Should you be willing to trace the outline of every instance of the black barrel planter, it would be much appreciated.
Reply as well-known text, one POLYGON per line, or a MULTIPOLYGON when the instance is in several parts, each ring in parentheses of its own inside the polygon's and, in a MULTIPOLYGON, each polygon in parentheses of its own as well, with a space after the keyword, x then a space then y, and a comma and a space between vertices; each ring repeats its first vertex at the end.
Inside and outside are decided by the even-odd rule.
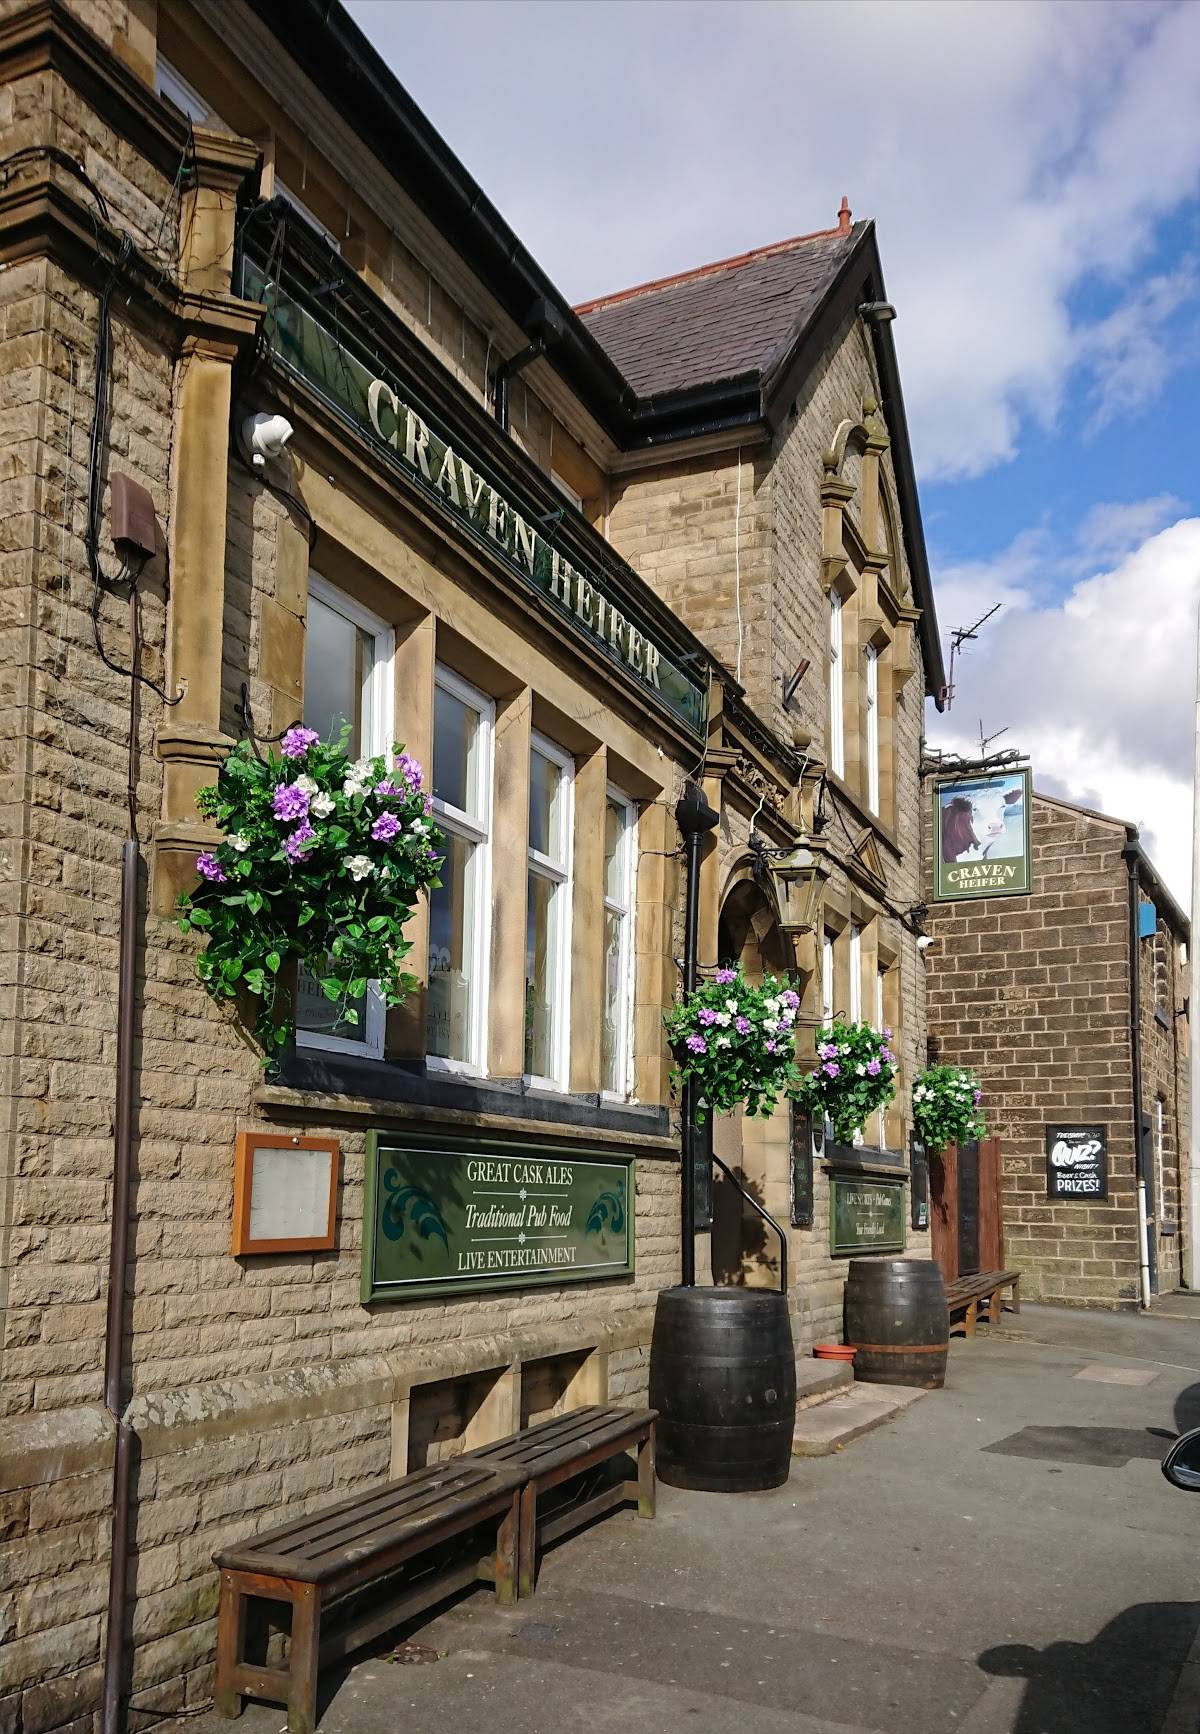
POLYGON ((944 1385, 948 1353, 949 1319, 943 1276, 937 1263, 920 1260, 873 1258, 851 1260, 845 1290, 845 1342, 856 1347, 854 1373, 856 1381, 936 1388, 944 1385))
POLYGON ((745 1288, 676 1286, 659 1293, 653 1333, 650 1370, 650 1403, 660 1414, 655 1437, 658 1476, 670 1485, 701 1491, 746 1492, 778 1486, 788 1479, 796 1410, 796 1383, 794 1349, 786 1296, 778 1292, 745 1288))

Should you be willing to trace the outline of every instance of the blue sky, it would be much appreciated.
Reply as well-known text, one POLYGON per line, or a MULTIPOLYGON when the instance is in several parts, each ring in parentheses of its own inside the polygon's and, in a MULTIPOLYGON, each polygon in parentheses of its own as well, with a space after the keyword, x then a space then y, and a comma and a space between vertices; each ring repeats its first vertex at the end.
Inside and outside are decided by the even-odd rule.
POLYGON ((931 741, 966 747, 983 725, 1029 753, 1042 786, 1136 821, 1178 895, 1186 901, 1191 827, 1191 700, 1200 551, 1200 483, 1195 455, 1200 358, 1200 5, 1181 0, 636 0, 346 0, 354 18, 563 292, 575 301, 832 223, 843 192, 857 217, 875 217, 895 325, 942 631, 971 621, 995 600, 1005 606, 961 663, 952 713, 926 719, 931 741))

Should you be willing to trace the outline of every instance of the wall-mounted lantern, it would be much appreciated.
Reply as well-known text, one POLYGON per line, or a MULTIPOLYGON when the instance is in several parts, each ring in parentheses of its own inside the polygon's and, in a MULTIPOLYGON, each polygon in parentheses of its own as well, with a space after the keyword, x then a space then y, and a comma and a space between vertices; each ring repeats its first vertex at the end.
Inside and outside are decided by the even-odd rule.
POLYGON ((804 841, 786 849, 768 847, 759 836, 751 835, 750 846, 756 857, 756 875, 761 883, 768 879, 778 913, 778 925, 783 933, 793 937, 816 931, 819 925, 829 867, 823 851, 804 841))

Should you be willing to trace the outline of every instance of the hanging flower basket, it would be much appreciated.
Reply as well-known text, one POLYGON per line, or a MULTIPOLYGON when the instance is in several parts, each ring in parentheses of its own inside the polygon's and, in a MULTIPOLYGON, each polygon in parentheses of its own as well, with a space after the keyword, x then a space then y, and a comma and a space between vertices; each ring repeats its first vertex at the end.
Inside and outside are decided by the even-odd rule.
POLYGON ((310 973, 327 1000, 339 1004, 339 1021, 358 1023, 355 1005, 374 981, 388 1006, 397 1003, 416 983, 398 967, 411 948, 402 931, 422 892, 437 884, 443 838, 431 821, 419 764, 398 748, 391 768, 383 756, 349 761, 344 742, 323 743, 316 732, 296 725, 283 738, 280 751, 260 759, 247 742, 239 742, 222 764, 217 783, 198 792, 197 808, 225 832, 221 844, 198 857, 199 884, 180 899, 181 929, 200 933, 208 942, 196 960, 197 973, 212 998, 231 1001, 244 989, 261 1002, 253 1028, 268 1060, 292 1035, 292 1010, 280 975, 291 960, 310 973))
POLYGON ((891 1030, 877 1031, 866 1023, 838 1020, 816 1032, 817 1067, 803 1078, 796 1096, 799 1104, 811 1114, 818 1125, 828 1118, 837 1141, 850 1144, 872 1115, 894 1099, 898 1061, 890 1046, 891 1030))
MULTIPOLYGON (((794 1061, 794 1029, 800 998, 785 982, 770 976, 751 986, 739 969, 725 968, 717 971, 664 1015, 664 1022, 677 1065, 674 1081, 694 1080, 697 1096, 712 1112, 741 1110, 751 1117, 769 1117, 780 1095, 791 1090, 799 1078, 794 1061)), ((706 1109, 701 1108, 696 1116, 703 1119, 706 1109)))
POLYGON ((927 1150, 936 1151, 951 1145, 961 1145, 985 1137, 987 1130, 986 1117, 980 1106, 982 1091, 977 1074, 968 1069, 945 1065, 928 1067, 915 1080, 912 1094, 914 1125, 927 1150))

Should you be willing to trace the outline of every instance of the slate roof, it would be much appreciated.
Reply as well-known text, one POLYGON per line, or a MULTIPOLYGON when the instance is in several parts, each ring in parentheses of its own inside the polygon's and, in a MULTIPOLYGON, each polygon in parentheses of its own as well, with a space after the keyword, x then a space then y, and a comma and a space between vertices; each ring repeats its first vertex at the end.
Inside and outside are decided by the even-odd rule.
POLYGON ((574 310, 636 391, 644 396, 691 389, 749 375, 768 376, 791 349, 869 224, 846 226, 769 245, 752 252, 581 304, 574 310))

